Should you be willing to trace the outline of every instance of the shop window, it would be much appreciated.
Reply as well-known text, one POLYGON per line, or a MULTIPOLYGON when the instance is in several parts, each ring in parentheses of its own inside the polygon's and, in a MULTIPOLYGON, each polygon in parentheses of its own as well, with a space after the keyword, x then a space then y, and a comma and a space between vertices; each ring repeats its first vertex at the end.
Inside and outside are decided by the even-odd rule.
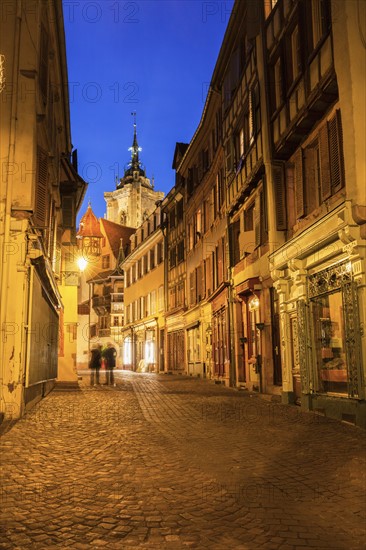
POLYGON ((312 300, 312 307, 313 323, 315 334, 315 342, 316 360, 318 372, 320 389, 325 392, 347 394, 347 368, 343 312, 342 295, 340 291, 328 295, 317 297, 312 300))
POLYGON ((260 351, 258 330, 256 324, 260 322, 260 318, 259 307, 260 304, 258 296, 254 296, 249 300, 248 305, 248 353, 249 359, 256 359, 260 351))
POLYGON ((144 356, 146 364, 151 364, 155 363, 155 348, 154 335, 154 331, 147 331, 146 334, 145 345, 145 349, 144 356))
POLYGON ((226 308, 222 308, 213 314, 212 347, 212 356, 214 364, 214 374, 217 376, 225 376, 225 364, 227 359, 228 347, 228 335, 226 319, 226 308))
POLYGON ((124 341, 123 352, 123 361, 124 365, 131 365, 132 363, 132 339, 129 335, 124 341))

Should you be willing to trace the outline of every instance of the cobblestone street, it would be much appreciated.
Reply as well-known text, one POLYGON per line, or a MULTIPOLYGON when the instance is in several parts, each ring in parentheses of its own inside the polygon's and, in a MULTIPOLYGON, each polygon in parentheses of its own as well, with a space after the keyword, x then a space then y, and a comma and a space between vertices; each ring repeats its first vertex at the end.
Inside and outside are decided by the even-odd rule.
POLYGON ((54 391, 22 419, 1 435, 1 518, 0 547, 10 549, 88 548, 95 547, 110 549, 138 548, 257 549, 364 549, 365 540, 365 433, 360 429, 241 392, 201 380, 163 375, 139 375, 117 371, 117 387, 90 387, 88 375, 84 372, 79 391, 54 391))

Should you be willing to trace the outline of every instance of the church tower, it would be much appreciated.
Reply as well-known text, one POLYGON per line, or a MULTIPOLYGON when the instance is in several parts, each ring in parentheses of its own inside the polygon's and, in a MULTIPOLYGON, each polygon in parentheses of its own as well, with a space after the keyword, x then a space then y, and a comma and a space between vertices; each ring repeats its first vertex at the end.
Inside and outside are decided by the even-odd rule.
POLYGON ((138 146, 136 124, 136 113, 132 113, 134 116, 134 133, 132 147, 128 148, 131 153, 131 159, 124 172, 124 176, 117 183, 115 191, 104 193, 107 208, 106 219, 129 227, 138 228, 143 222, 153 211, 156 207, 156 202, 164 198, 164 192, 154 191, 154 187, 146 176, 145 170, 139 158, 139 153, 142 149, 138 146))

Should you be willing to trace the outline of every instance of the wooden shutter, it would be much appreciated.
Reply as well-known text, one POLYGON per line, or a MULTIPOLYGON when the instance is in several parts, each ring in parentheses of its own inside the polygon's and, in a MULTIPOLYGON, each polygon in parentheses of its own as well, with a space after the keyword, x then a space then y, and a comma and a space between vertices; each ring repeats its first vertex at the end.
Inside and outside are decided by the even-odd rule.
POLYGON ((206 260, 206 281, 207 295, 210 296, 212 292, 212 265, 211 258, 209 255, 206 260))
POLYGON ((331 196, 331 181, 330 174, 329 151, 328 128, 327 123, 320 128, 319 135, 320 170, 321 184, 321 195, 323 201, 327 199, 331 196))
POLYGON ((304 196, 303 179, 303 164, 302 149, 300 148, 296 153, 294 157, 295 175, 295 200, 296 214, 296 218, 302 218, 305 214, 304 196))
POLYGON ((48 81, 48 58, 49 42, 49 38, 48 34, 44 25, 42 23, 41 28, 40 38, 39 69, 39 85, 43 100, 45 105, 47 101, 48 81))
POLYGON ((261 204, 261 200, 260 193, 257 193, 255 200, 254 213, 254 221, 255 243, 255 247, 256 247, 260 246, 261 242, 261 207, 260 209, 261 204))
POLYGON ((317 204, 317 196, 316 181, 315 172, 316 168, 314 156, 315 152, 315 148, 309 147, 304 150, 304 168, 305 178, 306 200, 306 213, 309 214, 316 208, 317 204))
POLYGON ((190 303, 191 305, 195 303, 195 271, 192 271, 189 276, 190 292, 190 303))
MULTIPOLYGON (((222 237, 221 241, 222 243, 222 250, 223 268, 223 280, 224 282, 227 277, 227 267, 226 248, 226 241, 225 237, 222 237)), ((239 252, 239 257, 240 255, 240 250, 239 252)))
POLYGON ((330 120, 328 125, 329 133, 329 147, 330 159, 331 181, 331 185, 334 193, 344 186, 344 172, 343 149, 343 143, 340 113, 338 109, 330 120))
POLYGON ((222 240, 220 239, 218 243, 217 249, 217 253, 218 273, 218 285, 220 285, 223 281, 223 255, 222 244, 222 240))
POLYGON ((63 224, 62 224, 64 228, 72 228, 75 226, 74 211, 74 201, 72 196, 62 196, 62 214, 63 224))
POLYGON ((274 165, 272 170, 273 178, 275 200, 276 216, 276 229, 280 231, 281 230, 287 230, 287 223, 286 192, 283 165, 274 165))
POLYGON ((200 302, 203 297, 202 278, 202 264, 196 268, 196 282, 197 280, 196 289, 196 301, 199 302, 200 302))
POLYGON ((46 152, 38 146, 37 148, 37 170, 35 196, 35 202, 34 221, 38 227, 43 228, 47 225, 48 194, 48 156, 46 152))
POLYGON ((201 263, 202 269, 201 275, 202 279, 202 284, 201 288, 202 294, 202 299, 206 297, 206 261, 204 260, 202 260, 202 265, 201 263))

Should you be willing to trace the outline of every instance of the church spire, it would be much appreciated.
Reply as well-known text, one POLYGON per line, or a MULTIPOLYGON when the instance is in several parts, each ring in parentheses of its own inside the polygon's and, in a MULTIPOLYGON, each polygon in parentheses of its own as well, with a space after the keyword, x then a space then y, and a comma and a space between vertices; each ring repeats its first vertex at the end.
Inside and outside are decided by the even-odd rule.
POLYGON ((141 168, 141 164, 139 158, 139 153, 142 149, 138 146, 137 138, 136 117, 136 112, 132 112, 131 114, 134 118, 134 135, 132 147, 129 148, 129 151, 131 151, 131 162, 130 164, 133 171, 137 171, 141 168))

